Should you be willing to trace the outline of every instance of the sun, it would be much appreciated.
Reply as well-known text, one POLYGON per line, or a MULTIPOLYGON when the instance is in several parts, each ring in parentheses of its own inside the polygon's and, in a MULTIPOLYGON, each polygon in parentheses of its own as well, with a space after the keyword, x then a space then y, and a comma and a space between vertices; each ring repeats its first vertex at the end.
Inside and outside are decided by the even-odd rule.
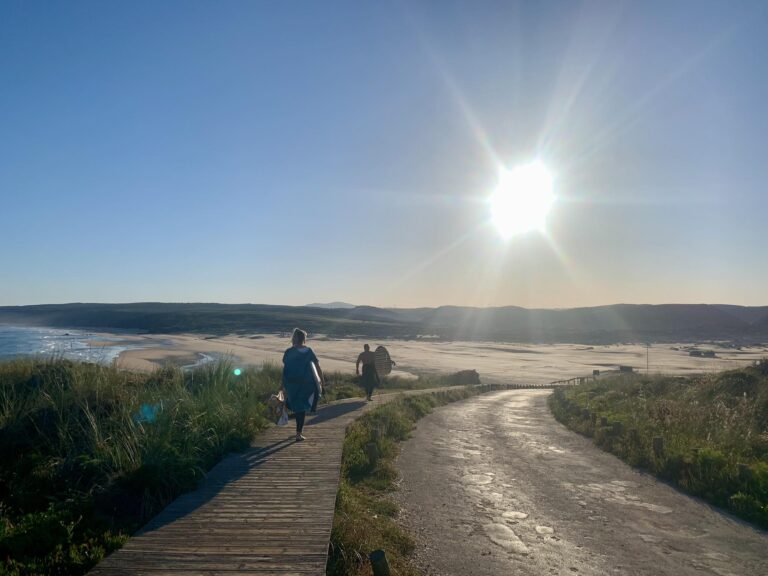
POLYGON ((499 183, 489 199, 492 220, 499 233, 506 239, 534 230, 544 231, 546 218, 555 199, 553 191, 553 177, 541 160, 518 166, 510 170, 503 168, 499 169, 499 183))

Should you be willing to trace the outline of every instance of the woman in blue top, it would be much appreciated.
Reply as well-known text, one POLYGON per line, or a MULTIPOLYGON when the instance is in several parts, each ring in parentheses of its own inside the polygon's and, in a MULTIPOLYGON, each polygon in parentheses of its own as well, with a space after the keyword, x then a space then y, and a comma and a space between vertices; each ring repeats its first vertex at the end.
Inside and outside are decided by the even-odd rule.
POLYGON ((302 434, 306 412, 316 408, 319 392, 319 387, 315 379, 312 363, 322 383, 324 379, 318 360, 311 348, 305 346, 306 332, 297 328, 293 331, 292 342, 292 347, 286 350, 283 357, 283 367, 282 387, 288 408, 294 412, 296 423, 296 441, 302 441, 306 439, 302 434))

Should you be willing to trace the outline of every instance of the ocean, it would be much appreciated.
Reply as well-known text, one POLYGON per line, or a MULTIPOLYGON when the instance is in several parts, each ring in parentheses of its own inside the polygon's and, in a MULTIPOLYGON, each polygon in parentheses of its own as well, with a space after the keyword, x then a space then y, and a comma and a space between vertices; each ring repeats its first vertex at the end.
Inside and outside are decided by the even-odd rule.
POLYGON ((92 334, 84 331, 37 327, 12 326, 0 324, 0 360, 9 359, 22 356, 49 357, 62 357, 74 360, 101 363, 110 363, 119 356, 122 351, 136 347, 120 342, 119 337, 111 338, 92 334), (105 345, 91 346, 91 342, 103 342, 105 345), (114 345, 108 344, 114 341, 114 345))

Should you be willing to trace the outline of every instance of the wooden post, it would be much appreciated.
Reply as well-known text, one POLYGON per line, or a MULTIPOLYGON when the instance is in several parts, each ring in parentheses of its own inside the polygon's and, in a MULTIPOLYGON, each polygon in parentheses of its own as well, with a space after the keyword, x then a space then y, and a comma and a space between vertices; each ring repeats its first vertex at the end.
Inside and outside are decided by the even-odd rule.
POLYGON ((368 458, 370 464, 372 468, 375 467, 379 457, 378 446, 376 442, 371 442, 366 444, 366 454, 368 458))
POLYGON ((390 576, 390 571, 384 550, 380 549, 370 553, 369 557, 373 571, 374 576, 390 576))
POLYGON ((743 463, 738 463, 737 468, 738 466, 739 478, 740 480, 745 483, 750 481, 752 477, 752 471, 748 465, 743 463))
POLYGON ((662 456, 664 452, 664 441, 663 437, 654 437, 652 440, 652 446, 654 454, 657 458, 662 456))

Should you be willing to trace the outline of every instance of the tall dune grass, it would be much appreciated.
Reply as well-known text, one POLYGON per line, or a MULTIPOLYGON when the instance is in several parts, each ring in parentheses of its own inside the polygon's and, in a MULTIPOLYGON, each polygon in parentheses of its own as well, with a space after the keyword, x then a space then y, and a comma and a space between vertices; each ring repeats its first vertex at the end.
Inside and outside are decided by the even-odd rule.
POLYGON ((133 373, 102 365, 77 363, 61 359, 40 360, 22 359, 0 363, 0 562, 0 574, 83 574, 107 553, 120 546, 128 536, 182 492, 193 489, 206 471, 226 453, 246 448, 255 434, 267 425, 264 400, 279 387, 279 369, 267 366, 262 369, 247 368, 237 377, 227 359, 187 372, 168 367, 149 374, 133 373))

